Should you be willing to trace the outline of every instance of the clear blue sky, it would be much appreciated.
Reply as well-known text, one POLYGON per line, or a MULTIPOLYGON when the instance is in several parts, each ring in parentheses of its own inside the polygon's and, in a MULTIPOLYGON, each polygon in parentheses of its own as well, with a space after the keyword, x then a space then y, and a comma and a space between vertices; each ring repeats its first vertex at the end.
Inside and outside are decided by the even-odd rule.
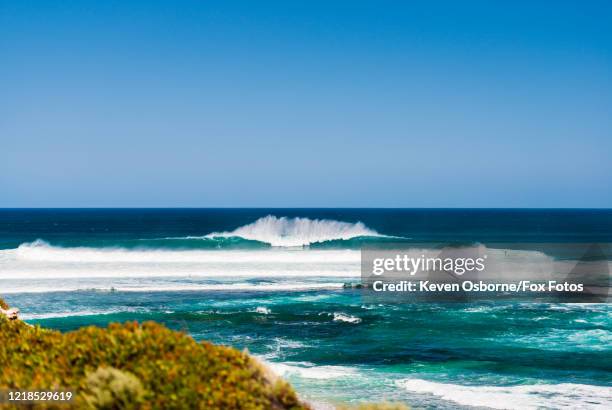
POLYGON ((612 207, 612 1, 369 1, 275 1, 0 1, 0 207, 113 206, 259 206, 522 207, 612 207))

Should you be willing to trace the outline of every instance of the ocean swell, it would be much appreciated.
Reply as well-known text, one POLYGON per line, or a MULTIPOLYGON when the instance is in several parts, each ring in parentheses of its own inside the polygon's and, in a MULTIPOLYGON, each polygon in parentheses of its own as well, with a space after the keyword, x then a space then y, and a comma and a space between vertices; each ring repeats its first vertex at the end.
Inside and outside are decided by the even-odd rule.
POLYGON ((276 247, 299 247, 334 240, 347 240, 360 237, 384 237, 360 222, 352 223, 330 220, 324 220, 304 218, 291 218, 269 215, 229 232, 214 232, 202 237, 207 239, 228 238, 240 238, 267 243, 276 247))

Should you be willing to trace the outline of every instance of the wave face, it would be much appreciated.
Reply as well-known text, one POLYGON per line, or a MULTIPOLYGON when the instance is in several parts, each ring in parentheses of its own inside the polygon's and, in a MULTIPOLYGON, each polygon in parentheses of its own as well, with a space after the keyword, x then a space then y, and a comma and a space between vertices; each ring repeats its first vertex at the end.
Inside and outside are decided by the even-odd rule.
POLYGON ((379 233, 370 229, 361 222, 351 223, 332 220, 323 220, 295 217, 297 218, 278 217, 269 215, 229 232, 216 232, 208 234, 204 238, 210 239, 223 238, 240 238, 267 243, 276 247, 299 247, 324 242, 338 240, 347 240, 360 237, 383 237, 379 233))

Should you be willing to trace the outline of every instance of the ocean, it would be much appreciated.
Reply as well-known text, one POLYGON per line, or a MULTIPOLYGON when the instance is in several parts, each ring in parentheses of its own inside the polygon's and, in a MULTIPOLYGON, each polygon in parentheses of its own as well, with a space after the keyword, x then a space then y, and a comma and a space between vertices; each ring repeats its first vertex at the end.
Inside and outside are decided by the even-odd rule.
POLYGON ((66 332, 89 324, 104 326, 110 322, 155 320, 194 337, 247 350, 261 359, 293 384, 300 395, 322 410, 340 402, 401 401, 418 408, 565 408, 612 409, 612 310, 609 303, 545 303, 509 300, 462 303, 369 303, 360 290, 344 285, 360 283, 360 247, 388 241, 410 243, 612 243, 612 210, 390 209, 0 209, 0 297, 20 309, 23 320, 66 332))

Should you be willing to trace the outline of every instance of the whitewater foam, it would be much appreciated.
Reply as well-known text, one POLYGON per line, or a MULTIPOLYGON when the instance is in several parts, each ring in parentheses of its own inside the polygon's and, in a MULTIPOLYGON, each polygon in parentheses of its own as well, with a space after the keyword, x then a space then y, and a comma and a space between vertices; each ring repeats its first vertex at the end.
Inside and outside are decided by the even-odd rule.
POLYGON ((402 379, 395 382, 397 386, 412 392, 432 394, 443 399, 467 406, 486 407, 497 409, 519 409, 526 410, 548 408, 597 409, 612 409, 612 391, 611 387, 567 383, 557 384, 541 384, 506 386, 473 386, 434 382, 418 379, 402 379))
POLYGON ((278 375, 282 377, 293 376, 308 379, 318 379, 322 380, 339 378, 354 377, 359 375, 357 371, 351 367, 327 365, 321 366, 317 366, 311 363, 301 362, 286 362, 284 363, 270 362, 269 361, 265 363, 278 375))
POLYGON ((24 261, 69 262, 79 262, 102 263, 110 262, 135 263, 230 263, 236 264, 269 262, 310 263, 316 262, 337 263, 355 262, 359 260, 359 252, 354 250, 312 250, 305 252, 298 250, 285 249, 251 250, 183 250, 149 249, 102 248, 80 247, 65 247, 53 246, 40 239, 30 243, 24 243, 15 249, 0 250, 1 261, 9 261, 11 257, 24 261))
MULTIPOLYGON (((191 283, 193 279, 210 278, 300 278, 304 280, 315 278, 333 277, 334 286, 342 279, 348 281, 361 275, 360 251, 352 249, 295 249, 284 247, 276 247, 261 249, 166 249, 67 247, 54 246, 41 240, 29 243, 23 243, 18 248, 0 250, 0 279, 3 292, 10 293, 98 289, 108 289, 115 286, 116 290, 133 291, 140 287, 141 291, 206 290, 230 290, 225 285, 169 284, 149 283, 154 278, 182 278, 191 283), (106 282, 83 286, 80 279, 107 278, 106 282), (114 278, 140 280, 132 286, 117 285, 114 278), (61 279, 67 280, 42 283, 46 280, 61 279)), ((293 229, 291 239, 300 238, 303 243, 329 236, 324 235, 314 227, 340 224, 344 228, 335 230, 334 237, 348 237, 353 234, 376 233, 358 224, 350 224, 353 228, 346 227, 347 223, 328 221, 311 221, 305 224, 308 228, 293 229)), ((537 252, 524 252, 516 262, 505 266, 504 273, 515 280, 525 277, 533 279, 532 267, 541 265, 541 259, 547 257, 537 252)), ((295 290, 294 280, 289 280, 288 289, 275 288, 270 290, 295 290)), ((244 288, 232 287, 236 290, 248 290, 246 284, 244 288)), ((277 222, 283 218, 266 217, 277 222)), ((503 250, 487 250, 492 254, 503 250)), ((301 225, 295 221, 304 219, 296 218, 292 224, 301 225)), ((315 289, 316 286, 305 287, 301 289, 315 289)), ((426 252, 415 248, 412 252, 426 252)), ((256 289, 268 290, 264 286, 256 289)))
POLYGON ((346 240, 359 237, 379 237, 383 236, 359 222, 351 223, 332 220, 324 220, 304 218, 291 218, 269 215, 229 232, 214 232, 203 237, 208 239, 238 237, 249 240, 253 240, 266 243, 276 247, 299 247, 332 240, 346 240))
POLYGON ((363 320, 362 319, 358 317, 346 314, 339 312, 334 312, 333 315, 333 321, 351 323, 355 323, 353 324, 359 323, 363 320))
MULTIPOLYGON (((22 284, 7 284, 2 286, 2 293, 6 294, 29 293, 64 292, 75 292, 79 291, 98 292, 168 292, 191 291, 248 291, 271 292, 288 292, 301 291, 341 289, 344 283, 282 283, 260 284, 242 283, 220 284, 169 284, 143 283, 136 285, 116 285, 112 282, 101 285, 81 285, 69 281, 60 285, 56 284, 42 284, 38 285, 22 284)), ((262 310, 257 313, 263 313, 262 310)))
POLYGON ((358 250, 296 250, 280 248, 253 250, 177 250, 73 247, 69 248, 54 246, 42 241, 21 244, 18 248, 0 250, 0 279, 42 279, 47 278, 138 277, 237 277, 241 276, 258 277, 326 276, 347 277, 355 277, 360 275, 360 255, 358 250))

